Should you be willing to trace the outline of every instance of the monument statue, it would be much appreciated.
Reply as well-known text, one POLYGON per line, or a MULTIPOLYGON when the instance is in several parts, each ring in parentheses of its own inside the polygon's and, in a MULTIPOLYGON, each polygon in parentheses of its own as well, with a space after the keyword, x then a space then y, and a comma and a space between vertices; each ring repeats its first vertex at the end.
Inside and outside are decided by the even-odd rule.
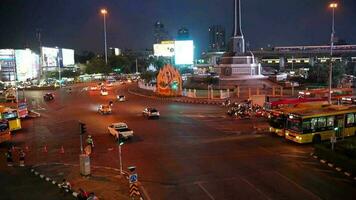
POLYGON ((233 34, 231 38, 228 50, 223 56, 216 70, 219 75, 221 81, 245 80, 254 79, 262 79, 266 78, 261 73, 261 66, 255 58, 252 52, 246 52, 244 36, 243 35, 242 30, 241 5, 241 0, 234 0, 234 17, 233 34))

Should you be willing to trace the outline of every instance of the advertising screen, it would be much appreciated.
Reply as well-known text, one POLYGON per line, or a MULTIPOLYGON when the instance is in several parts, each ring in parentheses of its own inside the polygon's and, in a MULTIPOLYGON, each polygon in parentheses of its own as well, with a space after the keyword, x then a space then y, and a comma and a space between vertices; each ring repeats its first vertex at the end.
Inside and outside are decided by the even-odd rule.
POLYGON ((3 81, 11 81, 15 80, 16 76, 15 75, 16 70, 15 55, 15 51, 12 49, 0 49, 0 71, 1 69, 0 78, 3 81))
POLYGON ((42 55, 43 63, 42 63, 44 67, 54 67, 59 66, 58 60, 59 54, 59 49, 56 48, 42 47, 42 55))
POLYGON ((174 43, 167 43, 165 44, 154 44, 154 55, 157 56, 170 57, 174 56, 174 43))
POLYGON ((70 65, 74 65, 75 64, 74 57, 74 50, 70 49, 61 49, 62 53, 62 58, 63 66, 66 67, 70 65))
POLYGON ((20 81, 25 81, 28 79, 36 78, 38 73, 39 67, 39 61, 38 63, 39 58, 37 54, 28 49, 23 49, 25 50, 15 50, 16 64, 17 74, 19 82, 20 81))
POLYGON ((194 56, 194 45, 192 40, 186 40, 184 41, 175 41, 175 64, 180 65, 188 65, 193 64, 194 56))

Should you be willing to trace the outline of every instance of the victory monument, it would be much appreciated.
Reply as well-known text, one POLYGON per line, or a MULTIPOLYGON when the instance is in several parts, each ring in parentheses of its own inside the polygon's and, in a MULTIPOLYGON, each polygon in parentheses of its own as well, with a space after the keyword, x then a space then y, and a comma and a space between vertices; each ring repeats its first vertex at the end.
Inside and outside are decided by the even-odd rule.
POLYGON ((234 84, 242 80, 259 79, 263 79, 268 78, 261 74, 261 64, 259 64, 252 53, 253 52, 246 52, 245 46, 245 42, 241 26, 241 0, 234 0, 234 16, 233 35, 230 40, 228 51, 223 55, 219 64, 216 68, 216 71, 219 75, 221 82, 234 82, 234 84))

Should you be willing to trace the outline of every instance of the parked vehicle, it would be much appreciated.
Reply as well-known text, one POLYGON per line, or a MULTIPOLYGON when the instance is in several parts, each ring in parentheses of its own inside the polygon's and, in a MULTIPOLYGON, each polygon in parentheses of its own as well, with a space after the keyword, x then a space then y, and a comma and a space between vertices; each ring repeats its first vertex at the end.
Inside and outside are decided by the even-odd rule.
POLYGON ((107 96, 108 95, 108 91, 106 89, 102 89, 101 92, 102 97, 103 96, 107 96))

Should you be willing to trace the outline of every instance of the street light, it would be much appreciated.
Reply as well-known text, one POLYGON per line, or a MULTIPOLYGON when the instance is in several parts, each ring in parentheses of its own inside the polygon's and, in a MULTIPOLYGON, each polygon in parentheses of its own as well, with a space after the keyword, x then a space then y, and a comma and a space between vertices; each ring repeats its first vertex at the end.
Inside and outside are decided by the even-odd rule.
POLYGON ((328 100, 330 105, 332 102, 331 95, 332 97, 331 91, 332 93, 332 72, 333 66, 332 62, 333 50, 334 40, 335 30, 334 26, 335 22, 335 10, 338 6, 338 4, 336 3, 330 3, 328 7, 332 9, 332 27, 330 43, 330 60, 329 77, 329 91, 328 100))
POLYGON ((105 52, 104 50, 105 54, 105 62, 107 65, 108 60, 107 55, 107 43, 106 28, 106 16, 108 12, 106 9, 101 9, 100 11, 103 16, 104 33, 104 44, 105 52))

